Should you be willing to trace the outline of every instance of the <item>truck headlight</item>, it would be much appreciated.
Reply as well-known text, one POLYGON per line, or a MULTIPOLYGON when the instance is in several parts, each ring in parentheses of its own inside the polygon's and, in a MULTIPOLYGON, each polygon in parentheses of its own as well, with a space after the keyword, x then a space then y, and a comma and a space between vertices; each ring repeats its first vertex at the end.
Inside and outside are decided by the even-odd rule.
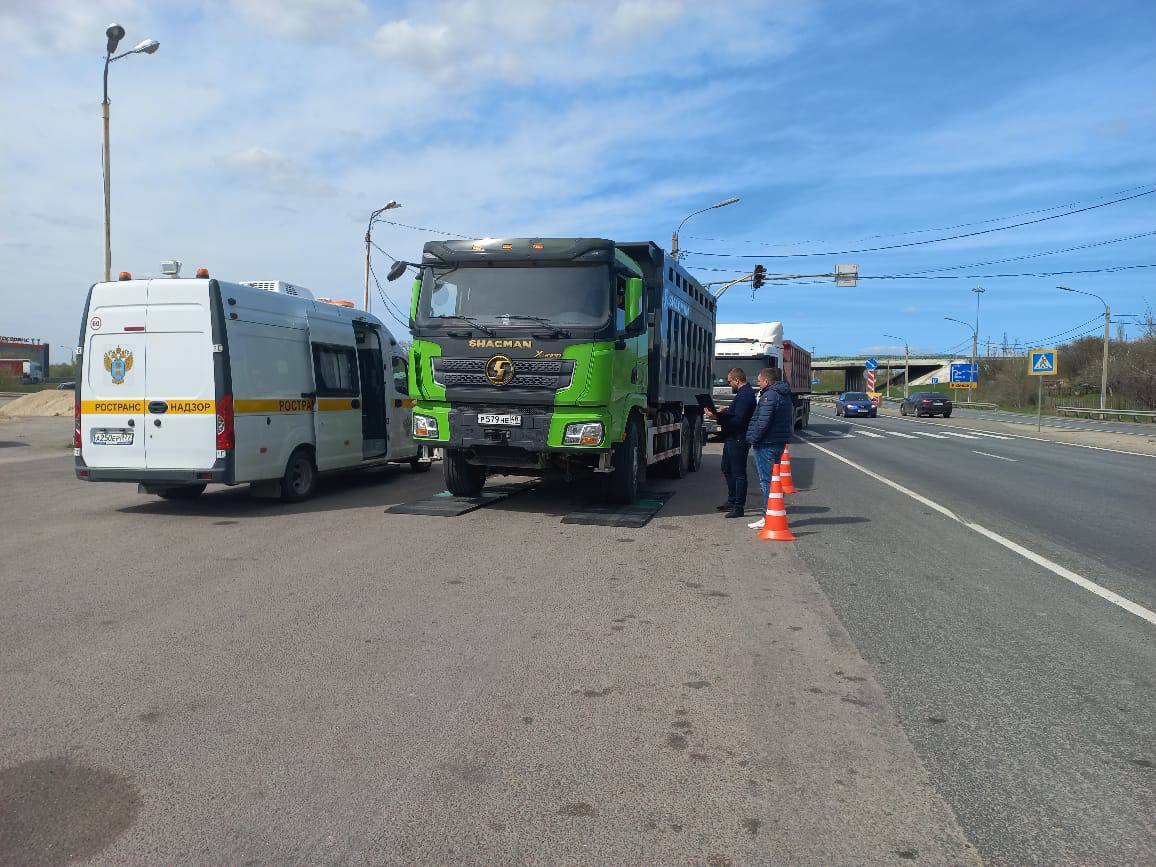
POLYGON ((603 437, 603 426, 601 422, 587 422, 567 424, 564 431, 563 445, 569 445, 596 446, 602 443, 603 437))
POLYGON ((415 414, 412 416, 413 422, 413 433, 415 437, 424 438, 439 438, 439 429, 437 419, 426 415, 415 414))

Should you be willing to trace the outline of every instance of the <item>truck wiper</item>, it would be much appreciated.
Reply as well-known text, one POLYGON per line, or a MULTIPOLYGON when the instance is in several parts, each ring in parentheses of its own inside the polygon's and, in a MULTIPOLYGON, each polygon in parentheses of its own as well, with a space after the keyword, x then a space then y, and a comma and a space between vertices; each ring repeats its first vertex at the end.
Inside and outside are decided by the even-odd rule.
POLYGON ((534 321, 542 324, 551 330, 552 334, 555 338, 562 337, 570 337, 570 332, 555 325, 545 318, 537 316, 508 314, 501 317, 507 319, 517 319, 521 320, 534 321))
POLYGON ((486 334, 492 337, 497 333, 474 318, 468 316, 457 314, 451 315, 441 315, 429 317, 433 319, 457 319, 466 322, 486 334))

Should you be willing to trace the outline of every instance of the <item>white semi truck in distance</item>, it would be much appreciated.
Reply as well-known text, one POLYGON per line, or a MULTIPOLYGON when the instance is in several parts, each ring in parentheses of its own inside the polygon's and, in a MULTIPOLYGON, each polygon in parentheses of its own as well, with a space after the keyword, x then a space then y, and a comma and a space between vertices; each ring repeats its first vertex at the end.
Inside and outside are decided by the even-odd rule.
MULTIPOLYGON (((759 323, 719 323, 717 327, 712 365, 712 397, 716 407, 723 408, 731 403, 733 394, 727 380, 727 374, 734 366, 743 369, 751 385, 757 389, 756 377, 761 368, 776 367, 783 369, 784 378, 792 389, 795 414, 794 426, 797 430, 806 427, 809 420, 811 384, 811 354, 796 343, 783 339, 783 326, 780 321, 759 323)), ((718 421, 707 417, 704 428, 710 433, 719 433, 718 421)))

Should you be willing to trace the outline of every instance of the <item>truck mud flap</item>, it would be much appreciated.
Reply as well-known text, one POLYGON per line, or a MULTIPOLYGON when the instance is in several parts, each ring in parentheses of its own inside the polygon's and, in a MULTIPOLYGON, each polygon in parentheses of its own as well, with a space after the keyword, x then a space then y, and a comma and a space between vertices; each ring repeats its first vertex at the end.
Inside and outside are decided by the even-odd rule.
POLYGON ((537 485, 537 480, 529 482, 499 485, 484 488, 479 497, 456 497, 444 492, 427 499, 394 505, 384 511, 388 514, 400 514, 425 515, 443 517, 457 517, 504 500, 510 497, 530 490, 537 485))
POLYGON ((671 491, 640 490, 633 505, 594 504, 566 515, 561 522, 565 524, 574 524, 604 526, 624 528, 642 528, 660 511, 668 500, 675 494, 671 491))

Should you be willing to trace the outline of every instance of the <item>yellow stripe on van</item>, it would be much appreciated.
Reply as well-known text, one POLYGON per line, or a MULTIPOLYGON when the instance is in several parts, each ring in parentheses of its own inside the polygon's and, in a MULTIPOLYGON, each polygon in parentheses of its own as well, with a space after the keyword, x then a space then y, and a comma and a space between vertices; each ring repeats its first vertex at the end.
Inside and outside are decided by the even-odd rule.
POLYGON ((111 399, 109 400, 85 400, 81 402, 81 414, 140 414, 145 412, 146 400, 125 400, 111 399))
POLYGON ((216 410, 215 401, 200 399, 170 399, 165 401, 168 406, 166 414, 214 414, 216 410))
MULTIPOLYGON (((106 414, 144 414, 151 401, 137 400, 107 399, 109 400, 86 400, 81 403, 81 414, 101 415, 106 414)), ((166 414, 199 414, 210 415, 216 412, 215 400, 199 399, 156 399, 152 400, 163 400, 167 405, 166 414)))
POLYGON ((310 398, 272 398, 270 399, 239 399, 234 401, 234 413, 239 414, 266 414, 289 413, 312 412, 313 402, 310 398))
POLYGON ((342 411, 348 411, 354 409, 352 402, 359 398, 319 398, 317 401, 319 411, 325 412, 342 411))

